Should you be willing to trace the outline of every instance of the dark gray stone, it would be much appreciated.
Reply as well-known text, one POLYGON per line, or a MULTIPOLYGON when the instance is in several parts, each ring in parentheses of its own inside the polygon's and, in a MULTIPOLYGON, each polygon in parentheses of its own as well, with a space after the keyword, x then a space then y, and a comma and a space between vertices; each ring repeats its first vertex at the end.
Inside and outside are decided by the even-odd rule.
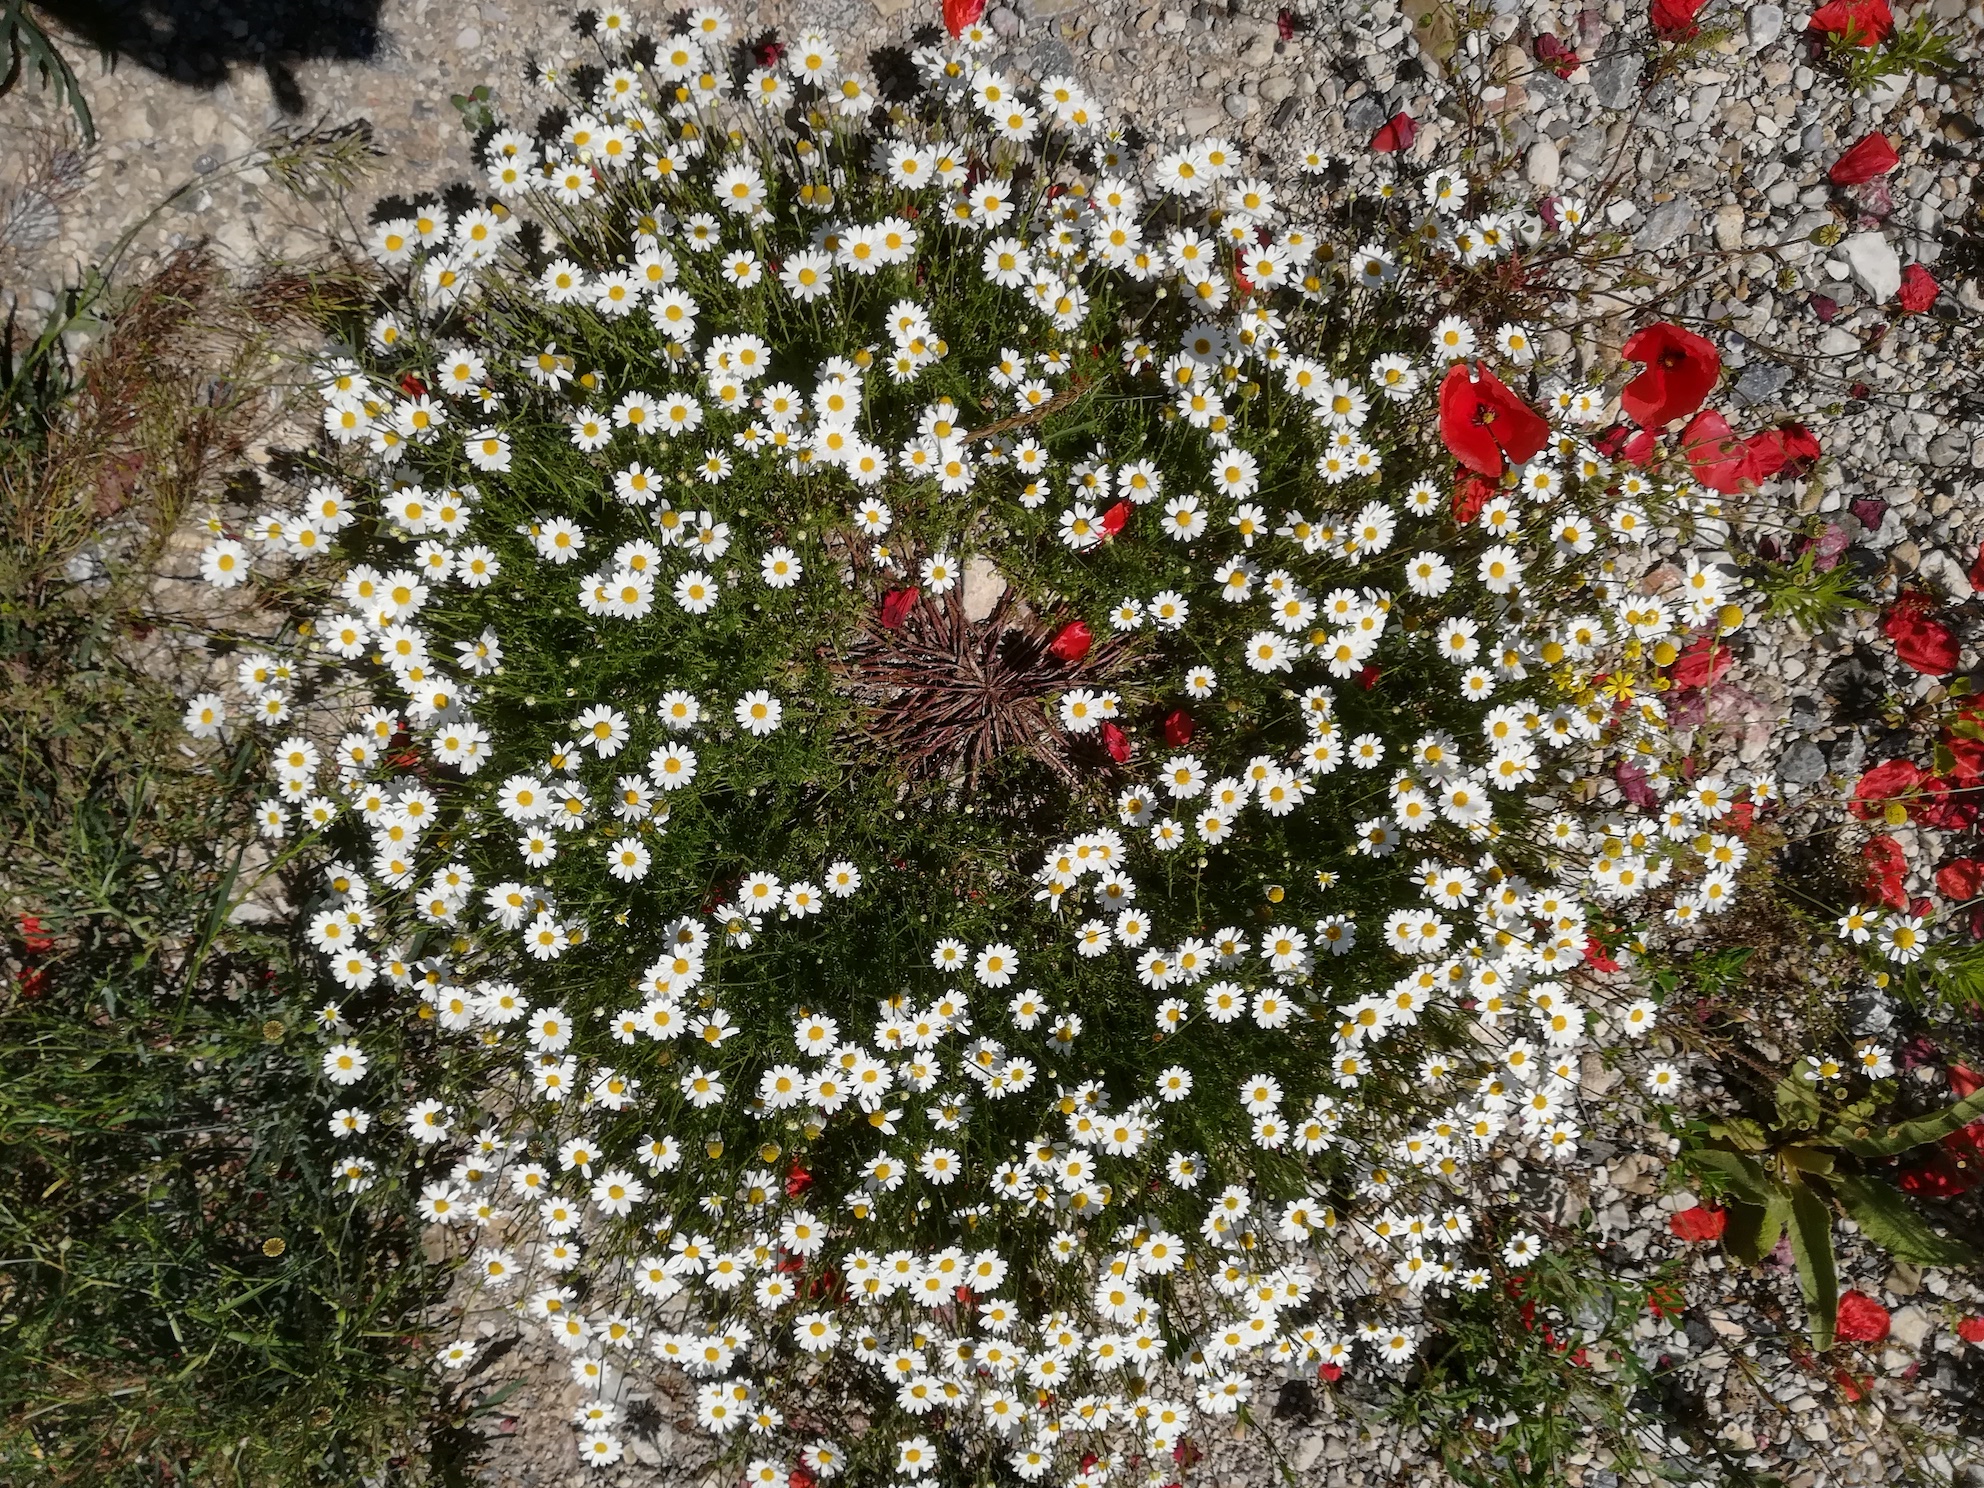
POLYGON ((1588 65, 1588 74, 1596 100, 1602 107, 1621 110, 1631 107, 1637 98, 1643 59, 1636 53, 1621 53, 1602 58, 1588 65))
POLYGON ((1793 376, 1790 367, 1759 360, 1746 366, 1734 384, 1734 395, 1738 401, 1746 405, 1755 405, 1771 401, 1793 376))
POLYGON ((1778 765, 1778 775, 1785 783, 1803 786, 1813 785, 1826 777, 1828 766, 1824 753, 1810 740, 1800 740, 1785 751, 1778 765))
POLYGON ((1636 236, 1635 243, 1641 250, 1656 251, 1696 228, 1699 212, 1693 200, 1683 194, 1655 207, 1636 236))
POLYGON ((1354 134, 1363 134, 1374 131, 1387 120, 1382 101, 1371 94, 1367 94, 1350 103, 1345 114, 1346 123, 1354 134))

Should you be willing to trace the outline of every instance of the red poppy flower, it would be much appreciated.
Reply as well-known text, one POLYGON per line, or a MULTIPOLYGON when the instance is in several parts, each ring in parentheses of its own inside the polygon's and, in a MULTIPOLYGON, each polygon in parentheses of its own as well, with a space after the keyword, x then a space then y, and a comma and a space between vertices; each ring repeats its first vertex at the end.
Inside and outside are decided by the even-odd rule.
POLYGON ((1957 1334, 1967 1342, 1974 1344, 1984 1344, 1984 1315, 1975 1315, 1960 1320, 1956 1327, 1957 1334))
POLYGON ((942 9, 944 23, 949 34, 954 38, 959 37, 964 29, 979 22, 985 9, 985 0, 943 0, 942 9))
POLYGON ((880 622, 885 628, 892 629, 900 628, 905 622, 915 606, 919 597, 919 589, 911 587, 891 591, 885 595, 881 607, 880 622))
POLYGON ((1892 144, 1884 133, 1876 131, 1865 136, 1842 154, 1829 170, 1829 177, 1836 186, 1847 186, 1861 184, 1885 175, 1896 168, 1900 160, 1892 144))
POLYGON ((787 1478, 789 1488, 818 1488, 818 1479, 814 1472, 802 1462, 793 1465, 788 1471, 787 1478))
POLYGON ((53 938, 45 932, 41 919, 37 915, 25 914, 19 917, 19 925, 24 951, 31 956, 44 955, 53 950, 55 943, 53 938))
POLYGON ((1418 126, 1408 113, 1401 111, 1393 116, 1374 133, 1369 147, 1376 153, 1392 153, 1410 149, 1416 139, 1418 126))
POLYGON ((1708 1205, 1699 1205, 1669 1214, 1669 1230, 1681 1240, 1692 1243, 1708 1242, 1720 1239, 1726 1229, 1727 1215, 1723 1209, 1708 1205))
POLYGON ((1870 48, 1886 40, 1894 31, 1894 18, 1887 0, 1832 0, 1813 13, 1808 22, 1807 32, 1823 36, 1837 36, 1848 44, 1870 48))
POLYGON ((1939 893, 1946 899, 1956 903, 1966 902, 1984 893, 1984 861, 1970 858, 1957 858, 1943 865, 1937 872, 1935 881, 1939 893))
POLYGON ((1645 428, 1657 428, 1697 410, 1719 379, 1721 364, 1719 354, 1711 341, 1670 322, 1659 322, 1639 330, 1623 344, 1623 358, 1645 364, 1645 369, 1626 384, 1621 394, 1621 405, 1628 416, 1645 428))
POLYGON ((1608 954, 1604 946, 1596 937, 1588 936, 1584 948, 1585 962, 1595 970, 1604 973, 1616 972, 1622 969, 1621 965, 1608 954))
POLYGON ((1733 661, 1733 652, 1713 637, 1703 635, 1683 648, 1668 671, 1677 687, 1699 687, 1711 685, 1721 678, 1733 661))
POLYGON ((1903 272, 1897 299, 1903 310, 1913 314, 1925 313, 1931 309, 1940 293, 1940 285, 1927 268, 1918 263, 1907 265, 1903 272))
POLYGON ((1984 785, 1984 741, 1947 736, 1941 741, 1952 757, 1951 768, 1945 772, 1954 787, 1967 792, 1975 790, 1984 785))
POLYGON ((1195 722, 1187 710, 1181 708, 1172 711, 1164 720, 1163 730, 1167 744, 1175 748, 1180 748, 1190 743, 1195 733, 1195 722))
POLYGON ((1925 675, 1942 676, 1955 671, 1959 662, 1959 647, 1948 627, 1928 615, 1929 602, 1920 594, 1909 594, 1897 601, 1883 620, 1882 631, 1895 643, 1897 656, 1910 668, 1925 675))
POLYGON ((1046 648, 1049 654, 1062 661, 1070 663, 1078 662, 1087 655, 1092 646, 1093 636, 1085 622, 1076 620, 1062 627, 1046 648))
POLYGON ((1695 19, 1706 0, 1653 0, 1650 17, 1654 29, 1665 40, 1683 40, 1693 37, 1699 30, 1695 19))
POLYGON ((1927 774, 1909 760, 1895 759, 1886 762, 1863 775, 1856 785, 1849 806, 1850 811, 1858 820, 1869 821, 1882 814, 1882 809, 1888 801, 1916 793, 1927 774))
POLYGON ((1640 430, 1632 434, 1624 443, 1621 454, 1625 461, 1637 468, 1646 468, 1651 462, 1658 446, 1657 436, 1650 430, 1640 430))
POLYGON ((1454 363, 1439 388, 1441 440, 1462 465, 1485 476, 1500 477, 1509 462, 1524 463, 1541 450, 1550 437, 1548 424, 1478 362, 1475 377, 1471 378, 1464 363, 1454 363))
POLYGON ((1099 521, 1106 538, 1115 536, 1123 530, 1131 515, 1132 507, 1127 501, 1119 500, 1104 511, 1099 521))
MULTIPOLYGON (((1487 500, 1497 491, 1497 482, 1470 471, 1463 470, 1458 475, 1451 502, 1452 511, 1456 523, 1462 526, 1470 525, 1477 519, 1487 500)), ((1984 552, 1980 552, 1979 567, 1984 569, 1984 552)))
POLYGON ((1891 1314, 1880 1302, 1856 1290, 1850 1290, 1839 1297, 1836 1330, 1838 1340, 1853 1342, 1879 1342, 1888 1336, 1891 1324, 1891 1314))
POLYGON ((1368 663, 1361 667, 1357 675, 1360 686, 1367 691, 1374 689, 1380 680, 1383 674, 1382 668, 1375 663, 1368 663))
POLYGON ((1884 833, 1871 838, 1863 847, 1862 854, 1865 871, 1861 888, 1865 901, 1903 912, 1910 907, 1905 888, 1907 865, 1905 853, 1896 839, 1884 833))
POLYGON ((1328 1383, 1334 1383, 1341 1378, 1343 1371, 1340 1366, 1330 1363, 1325 1363, 1318 1366, 1318 1377, 1328 1383))
POLYGON ((1128 762, 1131 754, 1131 744, 1125 732, 1114 722, 1104 722, 1100 731, 1104 748, 1114 762, 1120 765, 1128 762))
POLYGON ((1842 1367, 1834 1370, 1834 1380, 1849 1402, 1858 1402, 1863 1398, 1867 1381, 1863 1379, 1858 1380, 1849 1372, 1842 1367))
POLYGON ((1798 475, 1819 458, 1820 450, 1816 438, 1801 424, 1788 424, 1754 434, 1744 442, 1743 471, 1745 477, 1760 484, 1784 470, 1798 475))
POLYGON ((790 1197, 795 1197, 808 1191, 813 1184, 813 1175, 805 1168, 795 1161, 790 1170, 785 1185, 785 1192, 790 1197))
POLYGON ((411 371, 402 375, 399 381, 399 385, 408 396, 416 398, 427 395, 428 389, 423 380, 411 371))
POLYGON ((1925 825, 1939 830, 1952 831, 1968 830, 1977 820, 1977 806, 1968 798, 1957 794, 1951 781, 1932 775, 1921 784, 1925 799, 1911 808, 1911 815, 1925 825))
POLYGON ((1683 449, 1695 479, 1708 488, 1726 494, 1736 494, 1743 490, 1747 478, 1745 467, 1747 451, 1745 444, 1735 436, 1726 419, 1715 410, 1704 410, 1696 415, 1683 430, 1681 438, 1683 449))
POLYGON ((1934 1149, 1929 1155, 1911 1163, 1901 1171, 1896 1180, 1897 1187, 1908 1194, 1931 1198, 1953 1198, 1963 1195, 1976 1181, 1974 1172, 1959 1168, 1946 1152, 1934 1149))

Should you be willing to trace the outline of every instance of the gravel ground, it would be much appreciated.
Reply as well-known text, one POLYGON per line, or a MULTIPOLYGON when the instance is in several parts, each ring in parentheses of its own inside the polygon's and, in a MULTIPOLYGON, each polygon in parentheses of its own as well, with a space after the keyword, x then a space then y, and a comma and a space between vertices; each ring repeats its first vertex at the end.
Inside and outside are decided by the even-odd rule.
MULTIPOLYGON (((1757 531, 1822 517, 1876 599, 1919 587, 1945 606, 1975 672, 1984 618, 1966 575, 1984 537, 1984 241, 1978 223, 1984 164, 1984 8, 1937 0, 1925 9, 1958 47, 1959 65, 1947 80, 1903 76, 1857 98, 1813 60, 1803 3, 1704 12, 1729 33, 1671 75, 1656 76, 1642 5, 1494 2, 1486 35, 1454 55, 1424 1, 1298 7, 1296 32, 1284 39, 1271 6, 1037 0, 988 13, 1018 72, 1073 72, 1152 136, 1220 131, 1272 152, 1309 142, 1361 159, 1374 128, 1402 109, 1421 124, 1413 160, 1442 159, 1471 125, 1485 130, 1532 188, 1583 194, 1634 240, 1648 274, 1594 273, 1580 285, 1572 344, 1594 373, 1607 369, 1638 307, 1655 303, 1713 324, 1736 381, 1720 402, 1745 429, 1796 416, 1818 428, 1833 460, 1807 485, 1776 484, 1740 515, 1757 531), (1842 150, 1876 128, 1896 142, 1902 164, 1882 182, 1841 191, 1825 175, 1842 150), (1903 315, 1892 299, 1904 265, 1925 264, 1944 286, 1931 314, 1903 315), (1554 71, 1534 61, 1543 31, 1576 50, 1554 71)), ((137 226, 141 252, 207 235, 234 258, 306 254, 322 242, 322 215, 300 211, 260 172, 223 169, 271 128, 368 121, 387 158, 372 187, 406 192, 467 176, 466 140, 446 95, 487 80, 522 109, 525 58, 571 41, 541 7, 347 0, 321 25, 274 34, 258 10, 209 8, 184 46, 129 54, 108 77, 83 65, 103 140, 87 153, 66 146, 60 112, 28 91, 0 104, 0 128, 22 144, 0 161, 0 266, 31 322, 55 305, 55 288, 137 226), (148 224, 140 219, 177 184, 211 177, 148 224)), ((1645 1317, 1638 1326, 1644 1358, 1682 1361, 1675 1394, 1752 1469, 1778 1475, 1788 1488, 1907 1479, 1984 1483, 1984 1353, 1953 1332, 1980 1296, 1963 1278, 1888 1264, 1847 1236, 1841 1278, 1895 1309, 1892 1337, 1857 1360, 1864 1399, 1796 1353, 1796 1282, 1784 1264, 1750 1277, 1693 1247, 1693 1308, 1676 1326, 1645 1317)), ((1905 743, 1853 709, 1868 686, 1931 700, 1934 683, 1897 670, 1870 610, 1816 635, 1753 641, 1704 725, 1739 730, 1746 755, 1815 802, 1838 796, 1864 768, 1905 743)), ((489 1372, 525 1383, 484 1430, 483 1479, 505 1485, 696 1482, 698 1437, 679 1429, 682 1403, 658 1396, 635 1413, 630 1460, 604 1474, 584 1474, 559 1421, 563 1362, 498 1310, 468 1314, 463 1331, 517 1342, 489 1372)), ((1282 1392, 1266 1381, 1267 1430, 1215 1443, 1190 1480, 1240 1488, 1287 1480, 1343 1485, 1435 1476, 1412 1440, 1385 1435, 1347 1390, 1282 1392)), ((1593 1156, 1588 1197, 1603 1226, 1635 1257, 1671 1252, 1663 1165, 1647 1155, 1593 1156)), ((904 39, 927 12, 911 0, 736 7, 761 27, 816 19, 852 54, 904 39)), ((1576 1466, 1572 1482, 1615 1488, 1617 1476, 1597 1460, 1576 1466)), ((1900 829, 1923 890, 1934 850, 1900 829)), ((1648 1439, 1679 1471, 1687 1448, 1648 1439)))

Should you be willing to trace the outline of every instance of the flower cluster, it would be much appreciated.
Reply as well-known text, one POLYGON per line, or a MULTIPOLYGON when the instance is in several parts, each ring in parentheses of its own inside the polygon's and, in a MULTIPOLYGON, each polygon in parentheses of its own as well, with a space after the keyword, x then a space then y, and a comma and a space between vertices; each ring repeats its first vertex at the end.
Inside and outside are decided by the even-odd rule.
MULTIPOLYGON (((923 90, 884 108, 818 36, 744 52, 714 10, 647 40, 612 9, 595 18, 600 62, 547 80, 562 101, 535 129, 486 133, 487 206, 382 220, 372 247, 394 279, 360 344, 323 369, 326 481, 205 555, 217 585, 278 559, 333 558, 306 656, 245 658, 240 687, 276 743, 264 831, 318 833, 330 856, 304 927, 338 987, 321 1073, 338 1092, 347 1184, 416 1183, 424 1220, 472 1231, 479 1280, 570 1352, 585 1461, 617 1461, 616 1380, 676 1368, 756 1484, 819 1480, 850 1464, 909 1483, 990 1447, 1022 1477, 1097 1482, 1152 1473, 1198 1419, 1239 1410, 1264 1374, 1394 1368, 1412 1357, 1446 1298, 1536 1259, 1550 1211, 1510 1192, 1509 1164, 1556 1181, 1616 1096, 1588 1076, 1658 1017, 1610 976, 1641 935, 1725 910, 1768 784, 1678 763, 1661 670, 1744 624, 1735 581, 1713 562, 1714 494, 1602 444, 1606 393, 1546 369, 1529 330, 1435 312, 1427 264, 1464 268, 1578 223, 1476 205, 1453 171, 1384 194, 1361 242, 1331 241, 1339 183, 1313 151, 1282 174, 1215 138, 1142 158, 1068 79, 1024 86, 992 69, 978 28, 915 56, 923 90), (877 746, 1005 708, 1028 720, 1029 744, 917 778, 877 746), (286 723, 299 679, 325 668, 366 702, 334 738, 286 723), (419 1099, 394 1104, 378 1078, 411 1007, 436 1042, 419 1099), (820 1428, 828 1398, 858 1399, 868 1429, 848 1441, 820 1428), (894 638, 923 648, 882 685, 857 685, 894 638)), ((218 694, 190 706, 195 734, 226 726, 218 694)))

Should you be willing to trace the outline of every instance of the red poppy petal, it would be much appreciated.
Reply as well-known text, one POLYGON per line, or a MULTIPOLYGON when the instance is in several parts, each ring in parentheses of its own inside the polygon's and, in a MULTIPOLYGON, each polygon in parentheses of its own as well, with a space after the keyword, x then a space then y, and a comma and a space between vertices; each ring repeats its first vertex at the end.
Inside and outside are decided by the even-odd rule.
POLYGON ((1842 186, 1861 184, 1885 175, 1896 168, 1899 163, 1899 156, 1885 134, 1877 131, 1867 135, 1842 154, 1829 170, 1829 176, 1834 184, 1842 186))

